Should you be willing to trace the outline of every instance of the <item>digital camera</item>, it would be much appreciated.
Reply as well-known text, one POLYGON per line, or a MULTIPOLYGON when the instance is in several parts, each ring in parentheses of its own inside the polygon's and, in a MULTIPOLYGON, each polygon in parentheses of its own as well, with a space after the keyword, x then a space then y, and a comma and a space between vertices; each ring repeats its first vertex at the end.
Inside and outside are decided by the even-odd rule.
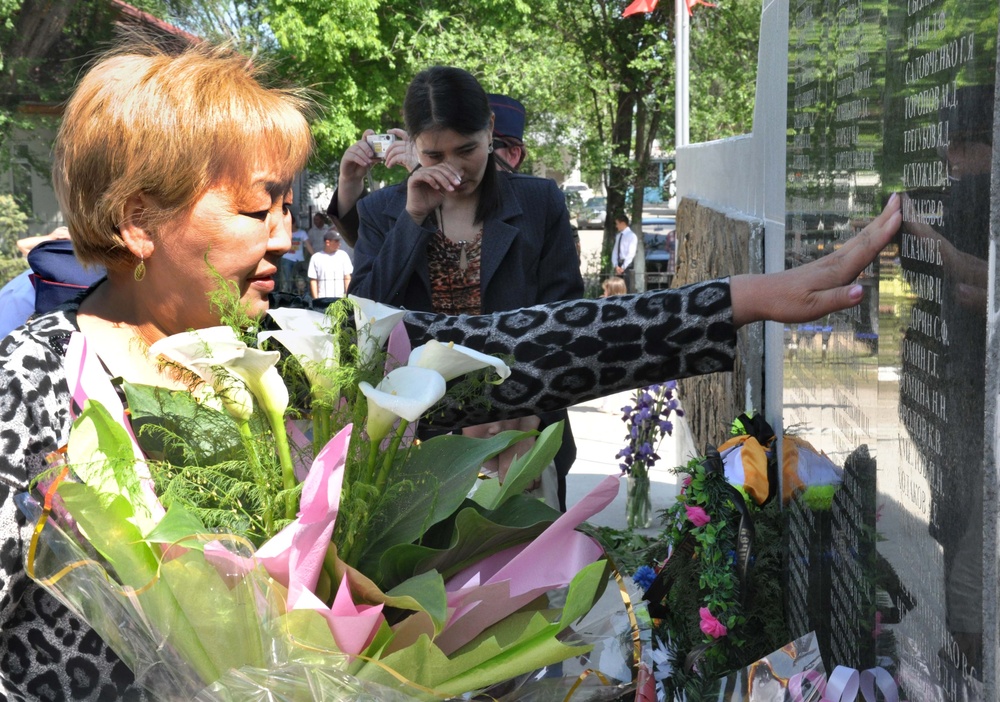
POLYGON ((391 134, 374 134, 366 137, 367 142, 372 146, 375 157, 383 160, 389 147, 397 138, 391 134))

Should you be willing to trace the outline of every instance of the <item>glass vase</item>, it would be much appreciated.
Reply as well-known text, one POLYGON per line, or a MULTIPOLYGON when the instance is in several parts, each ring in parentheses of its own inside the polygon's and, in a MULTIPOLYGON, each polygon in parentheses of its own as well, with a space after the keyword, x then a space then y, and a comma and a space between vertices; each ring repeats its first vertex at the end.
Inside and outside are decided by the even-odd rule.
POLYGON ((628 476, 627 485, 626 520, 628 529, 642 529, 651 527, 653 519, 650 491, 650 482, 648 473, 644 471, 633 470, 628 476))

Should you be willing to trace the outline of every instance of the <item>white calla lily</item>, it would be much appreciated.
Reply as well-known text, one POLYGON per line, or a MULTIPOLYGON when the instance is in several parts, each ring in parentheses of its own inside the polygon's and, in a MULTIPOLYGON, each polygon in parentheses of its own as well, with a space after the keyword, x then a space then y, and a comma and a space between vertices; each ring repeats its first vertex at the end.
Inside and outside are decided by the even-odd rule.
POLYGON ((363 298, 348 295, 348 299, 354 304, 354 317, 359 339, 359 345, 360 362, 364 364, 371 360, 378 351, 383 347, 396 324, 405 316, 405 311, 363 298))
POLYGON ((229 412, 240 421, 246 421, 252 412, 253 401, 247 393, 252 393, 267 413, 283 414, 288 404, 288 391, 275 366, 280 357, 280 353, 260 351, 249 347, 237 337, 234 331, 227 325, 174 334, 156 342, 149 348, 149 355, 162 356, 191 370, 217 391, 229 412), (231 382, 234 377, 239 378, 244 386, 231 382))
MULTIPOLYGON (((241 433, 246 435, 250 432, 249 421, 253 407, 252 396, 256 398, 266 416, 271 429, 282 470, 282 479, 285 489, 291 490, 296 485, 288 440, 284 424, 284 415, 289 403, 288 390, 276 367, 281 354, 251 348, 239 339, 231 327, 219 326, 174 335, 155 342, 148 351, 151 356, 163 356, 195 372, 218 393, 226 408, 239 424, 241 433)), ((292 519, 295 513, 295 502, 290 496, 286 506, 286 517, 292 519)))
POLYGON ((367 431, 372 443, 376 444, 388 435, 397 419, 401 418, 409 422, 416 421, 445 395, 446 385, 444 377, 434 370, 408 366, 403 366, 392 371, 375 387, 366 382, 359 382, 359 388, 368 400, 368 414, 367 431))
POLYGON ((283 416, 288 406, 289 398, 287 387, 277 370, 276 365, 280 358, 280 352, 267 352, 247 347, 241 357, 223 365, 227 370, 238 376, 244 381, 268 415, 274 414, 283 416))
POLYGON ((330 377, 320 370, 335 368, 337 353, 335 336, 326 332, 323 326, 326 315, 313 310, 278 308, 269 310, 269 314, 282 329, 278 331, 261 332, 258 336, 258 341, 262 342, 267 339, 274 339, 300 360, 312 387, 319 386, 329 389, 333 386, 330 377))
POLYGON ((427 343, 412 350, 406 365, 434 370, 441 374, 447 382, 448 381, 476 370, 492 367, 503 381, 510 375, 510 369, 504 362, 497 358, 454 343, 445 344, 432 339, 427 343))
POLYGON ((279 326, 282 330, 309 333, 325 333, 325 326, 326 314, 315 310, 291 308, 271 308, 267 313, 279 326))

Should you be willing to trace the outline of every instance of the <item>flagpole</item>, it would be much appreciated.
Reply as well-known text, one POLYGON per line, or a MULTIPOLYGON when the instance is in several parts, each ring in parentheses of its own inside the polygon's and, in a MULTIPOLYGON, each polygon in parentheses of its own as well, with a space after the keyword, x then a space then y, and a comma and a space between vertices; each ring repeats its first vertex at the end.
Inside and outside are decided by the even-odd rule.
POLYGON ((687 0, 675 0, 675 61, 676 65, 675 88, 675 159, 677 148, 688 145, 690 136, 689 123, 689 60, 690 52, 689 47, 690 21, 687 4, 687 0))

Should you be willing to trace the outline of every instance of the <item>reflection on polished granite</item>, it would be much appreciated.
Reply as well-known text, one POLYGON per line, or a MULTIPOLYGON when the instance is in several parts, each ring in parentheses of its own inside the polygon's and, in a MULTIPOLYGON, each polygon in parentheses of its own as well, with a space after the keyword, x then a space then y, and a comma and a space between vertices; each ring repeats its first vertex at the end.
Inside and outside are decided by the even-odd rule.
POLYGON ((997 348, 987 353, 986 289, 989 281, 990 191, 998 3, 981 0, 883 3, 860 0, 793 0, 789 9, 789 58, 786 262, 793 266, 829 253, 879 211, 889 192, 903 193, 904 225, 899 239, 862 278, 866 296, 859 308, 809 325, 790 325, 785 331, 784 424, 830 456, 843 470, 843 480, 830 507, 817 509, 800 500, 789 509, 787 609, 794 636, 816 629, 827 665, 884 666, 892 672, 910 702, 988 699, 996 694, 996 588, 982 564, 996 562, 995 538, 984 542, 984 528, 996 525, 996 506, 984 498, 984 487, 995 483, 993 431, 986 428, 988 368, 996 368, 997 348))

